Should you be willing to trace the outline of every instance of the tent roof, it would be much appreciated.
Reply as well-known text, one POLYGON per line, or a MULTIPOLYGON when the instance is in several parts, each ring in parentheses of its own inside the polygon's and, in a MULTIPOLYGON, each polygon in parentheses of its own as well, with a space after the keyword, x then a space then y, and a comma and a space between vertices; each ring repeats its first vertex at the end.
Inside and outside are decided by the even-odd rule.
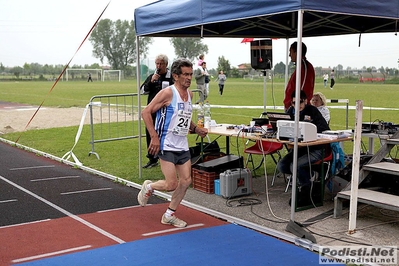
POLYGON ((374 0, 370 1, 358 0, 338 0, 334 1, 328 0, 258 0, 254 1, 242 0, 161 0, 136 9, 134 13, 136 32, 137 36, 172 37, 220 37, 289 38, 297 37, 297 12, 300 10, 304 11, 303 22, 303 36, 308 37, 379 32, 396 32, 399 15, 399 0, 374 0))

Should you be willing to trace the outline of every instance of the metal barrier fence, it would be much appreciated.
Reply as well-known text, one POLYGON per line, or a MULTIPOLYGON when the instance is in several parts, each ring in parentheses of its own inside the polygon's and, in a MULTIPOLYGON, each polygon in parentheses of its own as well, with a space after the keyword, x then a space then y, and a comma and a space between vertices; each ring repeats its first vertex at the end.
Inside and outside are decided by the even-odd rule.
MULTIPOLYGON (((89 143, 91 144, 91 150, 88 155, 94 154, 99 160, 100 158, 99 154, 95 151, 95 143, 129 139, 140 137, 140 123, 137 122, 140 117, 140 107, 134 104, 135 100, 137 103, 139 97, 138 93, 132 93, 130 94, 121 94, 97 95, 92 97, 86 107, 75 139, 75 143, 71 150, 66 153, 62 158, 68 160, 71 156, 77 164, 81 164, 78 159, 73 153, 73 150, 79 139, 82 131, 85 118, 87 111, 90 110, 90 118, 91 140, 89 143)), ((346 103, 346 129, 348 129, 348 121, 349 99, 327 99, 327 103, 346 103)), ((224 106, 212 105, 212 107, 219 108, 255 108, 262 108, 258 106, 224 106)), ((196 121, 196 113, 198 106, 193 104, 194 109, 193 116, 194 124, 196 121)), ((193 103, 202 91, 194 90, 193 103)), ((139 152, 141 148, 139 141, 139 152)))
POLYGON ((326 99, 327 103, 346 103, 346 129, 348 129, 348 117, 349 113, 348 115, 349 109, 349 100, 347 99, 326 99))
POLYGON ((90 112, 91 143, 92 148, 88 155, 94 154, 99 160, 99 156, 95 149, 95 143, 105 142, 128 139, 139 137, 137 122, 139 110, 137 106, 133 106, 135 101, 137 104, 137 93, 133 93, 131 94, 123 94, 101 95, 93 96, 90 100, 89 106, 90 112), (136 127, 135 124, 135 119, 136 121, 136 127))

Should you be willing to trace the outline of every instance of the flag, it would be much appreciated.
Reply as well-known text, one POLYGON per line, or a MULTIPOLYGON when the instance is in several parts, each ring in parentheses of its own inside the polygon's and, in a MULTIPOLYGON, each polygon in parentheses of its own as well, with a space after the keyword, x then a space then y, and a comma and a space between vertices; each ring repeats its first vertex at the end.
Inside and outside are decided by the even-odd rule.
MULTIPOLYGON (((242 39, 241 43, 245 43, 254 41, 255 39, 256 38, 243 38, 243 41, 242 39)), ((278 38, 270 38, 273 40, 278 40, 278 38)), ((260 38, 256 39, 256 40, 264 40, 262 39, 258 39, 260 38)))
POLYGON ((245 43, 250 42, 254 40, 254 38, 243 38, 243 41, 242 39, 241 43, 245 43))

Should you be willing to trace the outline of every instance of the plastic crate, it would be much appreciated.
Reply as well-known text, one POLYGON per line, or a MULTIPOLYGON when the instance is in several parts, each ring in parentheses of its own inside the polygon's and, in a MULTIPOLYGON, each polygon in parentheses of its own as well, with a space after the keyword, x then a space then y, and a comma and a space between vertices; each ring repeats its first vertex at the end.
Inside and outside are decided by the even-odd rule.
POLYGON ((214 194, 214 180, 219 177, 218 173, 214 172, 208 172, 201 170, 193 168, 192 169, 192 177, 193 183, 192 181, 193 187, 194 189, 210 194, 214 194))
POLYGON ((219 195, 220 197, 220 179, 215 179, 214 182, 214 193, 215 195, 219 195))

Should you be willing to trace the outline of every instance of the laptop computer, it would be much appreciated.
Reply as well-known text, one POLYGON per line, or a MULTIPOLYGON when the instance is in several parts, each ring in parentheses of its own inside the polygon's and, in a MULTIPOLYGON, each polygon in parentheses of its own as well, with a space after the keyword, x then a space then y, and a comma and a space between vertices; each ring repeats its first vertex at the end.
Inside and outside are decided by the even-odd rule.
POLYGON ((267 115, 269 119, 269 123, 271 124, 273 131, 273 132, 277 132, 277 120, 292 120, 290 115, 286 113, 276 112, 267 112, 267 115))

